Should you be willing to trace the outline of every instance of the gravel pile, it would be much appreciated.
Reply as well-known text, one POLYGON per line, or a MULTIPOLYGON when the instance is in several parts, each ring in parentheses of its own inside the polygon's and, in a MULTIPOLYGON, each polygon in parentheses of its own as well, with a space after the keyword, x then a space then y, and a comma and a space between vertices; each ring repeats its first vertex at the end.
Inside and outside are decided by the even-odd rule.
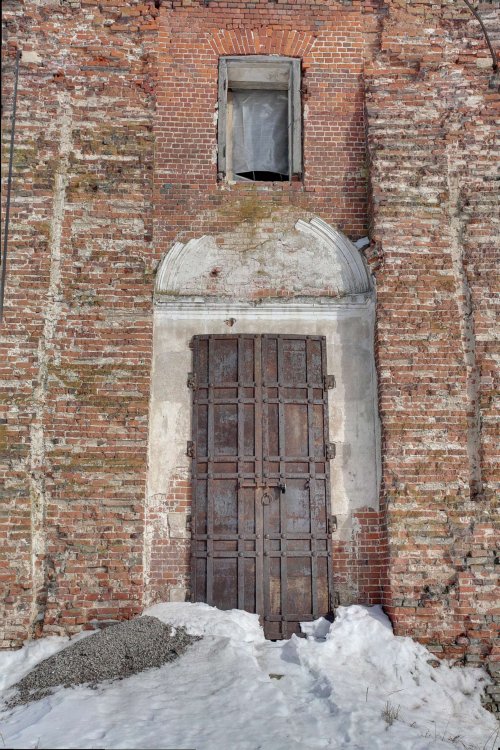
POLYGON ((174 660, 184 652, 191 643, 201 639, 187 634, 184 628, 179 627, 175 629, 152 616, 144 616, 136 619, 111 626, 68 647, 41 662, 11 689, 16 692, 7 700, 7 707, 12 707, 42 698, 51 693, 53 688, 60 686, 68 687, 85 683, 94 686, 103 681, 125 678, 129 676, 174 660))

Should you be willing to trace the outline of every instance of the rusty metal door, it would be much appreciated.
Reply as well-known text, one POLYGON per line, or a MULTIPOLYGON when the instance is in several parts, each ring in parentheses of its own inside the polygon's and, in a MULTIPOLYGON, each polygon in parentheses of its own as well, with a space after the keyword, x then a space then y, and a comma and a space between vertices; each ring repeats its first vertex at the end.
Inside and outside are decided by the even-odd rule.
POLYGON ((329 463, 333 448, 328 442, 327 390, 333 382, 326 374, 325 337, 284 335, 214 335, 193 337, 194 369, 187 382, 193 389, 193 439, 187 449, 193 460, 192 600, 210 603, 222 609, 238 608, 260 614, 267 638, 285 638, 298 631, 298 623, 316 618, 332 610, 329 463))

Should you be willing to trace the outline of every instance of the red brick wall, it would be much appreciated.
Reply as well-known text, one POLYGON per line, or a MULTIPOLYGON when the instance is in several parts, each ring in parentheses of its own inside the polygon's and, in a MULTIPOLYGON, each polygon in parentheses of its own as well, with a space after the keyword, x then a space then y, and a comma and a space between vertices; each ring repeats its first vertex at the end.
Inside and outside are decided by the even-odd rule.
MULTIPOLYGON (((73 2, 44 4, 6 2, 5 116, 9 115, 15 45, 41 57, 21 66, 10 253, 2 362, 6 399, 0 444, 6 456, 0 468, 6 480, 7 514, 3 527, 8 614, 5 643, 16 643, 29 632, 74 630, 90 620, 125 618, 141 607, 143 535, 153 271, 173 241, 237 228, 281 208, 314 213, 356 239, 370 227, 373 240, 368 257, 377 278, 378 311, 377 350, 383 442, 383 480, 380 523, 369 509, 358 516, 358 534, 337 553, 337 587, 370 604, 383 598, 399 632, 414 634, 440 653, 463 656, 470 664, 493 654, 493 631, 499 620, 494 605, 498 540, 494 528, 498 482, 495 431, 495 346, 492 335, 498 246, 498 205, 493 173, 499 145, 494 119, 498 106, 498 81, 492 78, 485 41, 469 11, 453 2, 388 3, 379 11, 369 3, 200 2, 73 2), (290 186, 217 183, 216 138, 217 60, 221 54, 297 55, 303 62, 304 181, 290 186)), ((159 546, 150 569, 167 585, 187 577, 180 550, 159 546)), ((481 5, 494 44, 499 47, 498 3, 481 5)))
MULTIPOLYGON (((283 6, 266 2, 253 9, 185 4, 164 5, 123 3, 101 5, 89 0, 79 3, 6 5, 6 102, 12 90, 12 55, 17 45, 33 54, 21 64, 9 267, 5 322, 7 421, 2 425, 9 452, 4 474, 9 477, 5 553, 11 570, 6 577, 9 610, 7 642, 19 640, 29 630, 36 633, 78 629, 84 621, 126 617, 139 608, 142 592, 142 531, 150 357, 152 270, 174 240, 238 226, 282 206, 314 212, 354 236, 366 233, 366 174, 362 74, 366 24, 360 6, 283 6), (301 56, 304 70, 304 184, 232 188, 218 182, 214 151, 216 143, 217 65, 219 54, 272 53, 301 56)), ((171 552, 159 540, 153 563, 159 582, 176 578, 171 552)))
POLYGON ((369 508, 353 512, 353 528, 352 537, 349 541, 333 542, 333 580, 337 603, 343 605, 354 603, 368 605, 381 604, 387 580, 387 543, 385 526, 382 513, 369 508))
POLYGON ((0 478, 6 499, 1 531, 5 593, 3 645, 16 644, 29 634, 74 632, 90 621, 129 617, 141 609, 142 586, 143 513, 151 349, 153 102, 148 64, 148 51, 157 12, 153 5, 136 5, 140 14, 129 21, 135 3, 100 4, 86 1, 79 3, 6 2, 2 8, 6 39, 3 78, 7 139, 13 79, 13 54, 17 45, 31 54, 21 63, 5 316, 0 356, 3 389, 0 478))
MULTIPOLYGON (((498 507, 498 410, 494 395, 498 349, 494 335, 494 298, 498 294, 499 230, 498 194, 494 176, 498 165, 499 76, 493 76, 492 61, 478 23, 462 4, 442 4, 437 14, 434 5, 424 2, 403 7, 391 6, 383 24, 379 50, 366 70, 368 135, 371 164, 373 240, 377 266, 379 399, 383 433, 383 498, 387 505, 389 552, 389 578, 384 602, 398 633, 416 636, 438 654, 461 658, 470 665, 486 661, 498 676, 498 564, 499 560, 498 507)), ((499 3, 479 6, 495 47, 500 50, 499 3)))
POLYGON ((178 472, 164 494, 150 498, 146 512, 145 525, 150 538, 146 543, 147 552, 150 556, 145 565, 144 598, 146 604, 176 600, 185 601, 186 591, 190 589, 191 567, 191 544, 190 540, 192 491, 189 472, 178 472), (180 519, 179 528, 174 527, 170 520, 173 516, 180 519))
POLYGON ((311 211, 356 237, 366 232, 366 206, 367 178, 362 70, 366 36, 360 6, 348 7, 307 4, 288 6, 260 2, 255 9, 247 9, 244 3, 236 3, 230 13, 224 4, 214 3, 209 7, 187 3, 174 3, 174 10, 160 14, 158 41, 156 47, 157 59, 155 140, 155 248, 160 256, 169 249, 174 238, 184 239, 205 233, 226 230, 252 217, 249 199, 276 207, 290 205, 311 211), (303 69, 304 143, 304 180, 302 185, 257 185, 217 183, 216 148, 216 124, 218 56, 240 54, 279 54, 301 57, 303 69))

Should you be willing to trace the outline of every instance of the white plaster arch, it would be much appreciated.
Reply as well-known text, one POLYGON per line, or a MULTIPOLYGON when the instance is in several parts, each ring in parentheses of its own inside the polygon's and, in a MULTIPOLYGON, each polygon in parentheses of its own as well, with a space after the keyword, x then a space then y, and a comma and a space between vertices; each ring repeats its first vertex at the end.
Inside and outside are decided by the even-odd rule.
POLYGON ((230 299, 246 299, 250 289, 255 292, 278 289, 290 296, 312 296, 343 297, 369 293, 372 289, 371 279, 359 250, 345 235, 317 217, 308 221, 298 220, 292 230, 281 231, 244 251, 237 243, 220 245, 215 237, 207 235, 191 240, 185 244, 176 242, 162 260, 156 276, 155 296, 197 296, 230 299))

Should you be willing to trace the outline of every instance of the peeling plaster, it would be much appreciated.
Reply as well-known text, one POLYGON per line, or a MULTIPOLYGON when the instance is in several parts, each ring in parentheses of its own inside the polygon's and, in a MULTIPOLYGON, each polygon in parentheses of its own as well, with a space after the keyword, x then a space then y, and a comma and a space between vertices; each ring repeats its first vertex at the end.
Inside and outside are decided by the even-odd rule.
POLYGON ((31 564, 32 582, 31 629, 32 633, 40 634, 43 629, 47 592, 46 534, 45 528, 48 493, 45 482, 46 464, 45 427, 44 423, 47 406, 49 364, 55 356, 51 351, 54 345, 56 330, 61 312, 61 270, 62 256, 61 251, 66 191, 68 183, 69 156, 72 149, 72 109, 67 91, 59 95, 59 162, 55 173, 53 206, 50 227, 50 277, 45 306, 43 330, 38 345, 37 360, 38 378, 33 394, 34 413, 30 428, 30 450, 29 455, 31 510, 31 537, 32 541, 31 564))
POLYGON ((466 372, 467 449, 469 468, 469 488, 471 500, 482 493, 481 460, 481 429, 479 395, 479 371, 476 360, 476 345, 472 296, 464 263, 464 249, 463 245, 464 219, 461 211, 459 178, 456 166, 460 161, 457 143, 450 143, 446 148, 447 170, 447 178, 449 198, 451 255, 456 284, 456 301, 459 315, 462 347, 466 372))
POLYGON ((360 252, 347 237, 318 218, 308 221, 298 220, 293 229, 278 232, 272 237, 243 248, 238 236, 226 238, 222 247, 216 238, 208 235, 191 240, 185 244, 176 242, 164 258, 158 270, 156 284, 156 293, 170 295, 200 295, 220 298, 245 299, 251 289, 256 295, 266 294, 278 296, 319 295, 338 297, 371 292, 371 282, 360 252))

